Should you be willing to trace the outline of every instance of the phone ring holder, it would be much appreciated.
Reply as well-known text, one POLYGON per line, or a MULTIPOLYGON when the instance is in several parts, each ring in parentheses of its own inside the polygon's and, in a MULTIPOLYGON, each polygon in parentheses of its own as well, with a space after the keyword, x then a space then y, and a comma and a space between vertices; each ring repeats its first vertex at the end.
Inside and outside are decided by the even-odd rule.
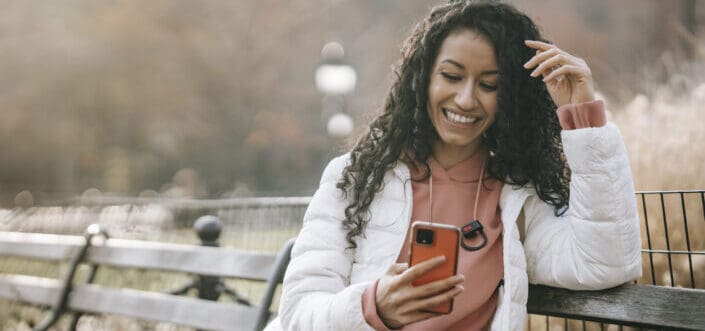
POLYGON ((476 251, 481 249, 485 247, 487 243, 487 237, 483 230, 483 225, 477 220, 475 220, 462 227, 463 238, 461 238, 460 244, 465 250, 472 251, 476 251), (483 240, 481 244, 477 246, 470 246, 465 243, 465 239, 471 239, 476 237, 479 232, 483 240))

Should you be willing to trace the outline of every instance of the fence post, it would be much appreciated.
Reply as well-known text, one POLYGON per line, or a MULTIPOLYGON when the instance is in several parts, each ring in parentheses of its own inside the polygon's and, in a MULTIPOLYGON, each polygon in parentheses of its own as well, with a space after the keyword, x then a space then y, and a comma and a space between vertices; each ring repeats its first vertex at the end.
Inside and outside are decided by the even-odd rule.
MULTIPOLYGON (((246 305, 251 306, 251 303, 246 298, 239 295, 236 290, 227 286, 220 278, 216 276, 196 275, 193 280, 174 290, 167 292, 176 295, 184 295, 191 289, 196 289, 198 293, 199 298, 212 301, 217 301, 222 293, 227 294, 235 302, 246 305)), ((201 246, 212 247, 220 247, 218 240, 223 227, 222 223, 216 216, 210 215, 206 215, 198 218, 194 224, 193 228, 201 240, 201 246)))
MULTIPOLYGON (((194 224, 193 227, 201 241, 201 246, 214 247, 220 247, 219 239, 223 226, 222 222, 215 216, 211 215, 206 215, 198 218, 194 224)), ((199 275, 196 284, 199 298, 213 301, 217 301, 220 296, 224 291, 224 285, 219 277, 199 275)))

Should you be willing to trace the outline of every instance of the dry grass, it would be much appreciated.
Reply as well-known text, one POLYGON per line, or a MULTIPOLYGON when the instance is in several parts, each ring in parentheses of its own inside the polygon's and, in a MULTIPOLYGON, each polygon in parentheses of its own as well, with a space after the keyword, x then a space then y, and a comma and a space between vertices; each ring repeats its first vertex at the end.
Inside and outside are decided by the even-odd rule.
POLYGON ((613 112, 612 120, 620 127, 629 153, 636 189, 644 190, 705 189, 705 83, 701 83, 689 91, 674 91, 667 87, 658 88, 653 96, 638 95, 622 109, 613 112))

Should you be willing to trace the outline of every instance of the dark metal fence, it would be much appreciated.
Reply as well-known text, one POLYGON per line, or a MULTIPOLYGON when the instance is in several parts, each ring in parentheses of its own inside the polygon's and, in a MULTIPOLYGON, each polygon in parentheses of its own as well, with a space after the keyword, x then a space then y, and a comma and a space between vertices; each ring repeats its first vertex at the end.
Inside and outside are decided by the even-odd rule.
MULTIPOLYGON (((643 277, 636 283, 664 286, 705 289, 705 190, 678 191, 643 191, 636 194, 641 226, 643 277)), ((218 216, 224 223, 221 244, 228 246, 276 251, 290 238, 298 233, 310 197, 291 197, 286 198, 253 198, 218 200, 160 199, 149 199, 145 200, 104 198, 99 200, 86 200, 76 201, 75 205, 94 207, 101 206, 128 205, 134 206, 157 205, 165 207, 173 213, 175 219, 195 220, 199 215, 210 214, 218 216)), ((634 330, 634 328, 535 315, 531 315, 527 324, 527 330, 634 330)))
MULTIPOLYGON (((643 277, 635 283, 663 286, 705 289, 705 190, 680 190, 678 191, 642 191, 636 193, 641 228, 643 277)), ((639 330, 636 328, 536 315, 531 315, 527 324, 527 330, 639 330)))
POLYGON ((643 241, 646 246, 643 250, 645 271, 640 283, 649 283, 653 285, 686 287, 693 288, 705 288, 705 191, 691 191, 639 192, 637 196, 641 209, 640 214, 643 241))

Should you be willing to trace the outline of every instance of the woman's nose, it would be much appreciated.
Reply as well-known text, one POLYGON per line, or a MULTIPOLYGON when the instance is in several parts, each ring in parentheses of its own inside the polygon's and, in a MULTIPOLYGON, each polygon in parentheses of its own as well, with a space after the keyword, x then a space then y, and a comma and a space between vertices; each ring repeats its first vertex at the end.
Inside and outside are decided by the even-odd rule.
POLYGON ((470 110, 474 108, 477 103, 474 86, 471 84, 467 84, 461 88, 456 94, 455 99, 457 106, 464 110, 470 110))

